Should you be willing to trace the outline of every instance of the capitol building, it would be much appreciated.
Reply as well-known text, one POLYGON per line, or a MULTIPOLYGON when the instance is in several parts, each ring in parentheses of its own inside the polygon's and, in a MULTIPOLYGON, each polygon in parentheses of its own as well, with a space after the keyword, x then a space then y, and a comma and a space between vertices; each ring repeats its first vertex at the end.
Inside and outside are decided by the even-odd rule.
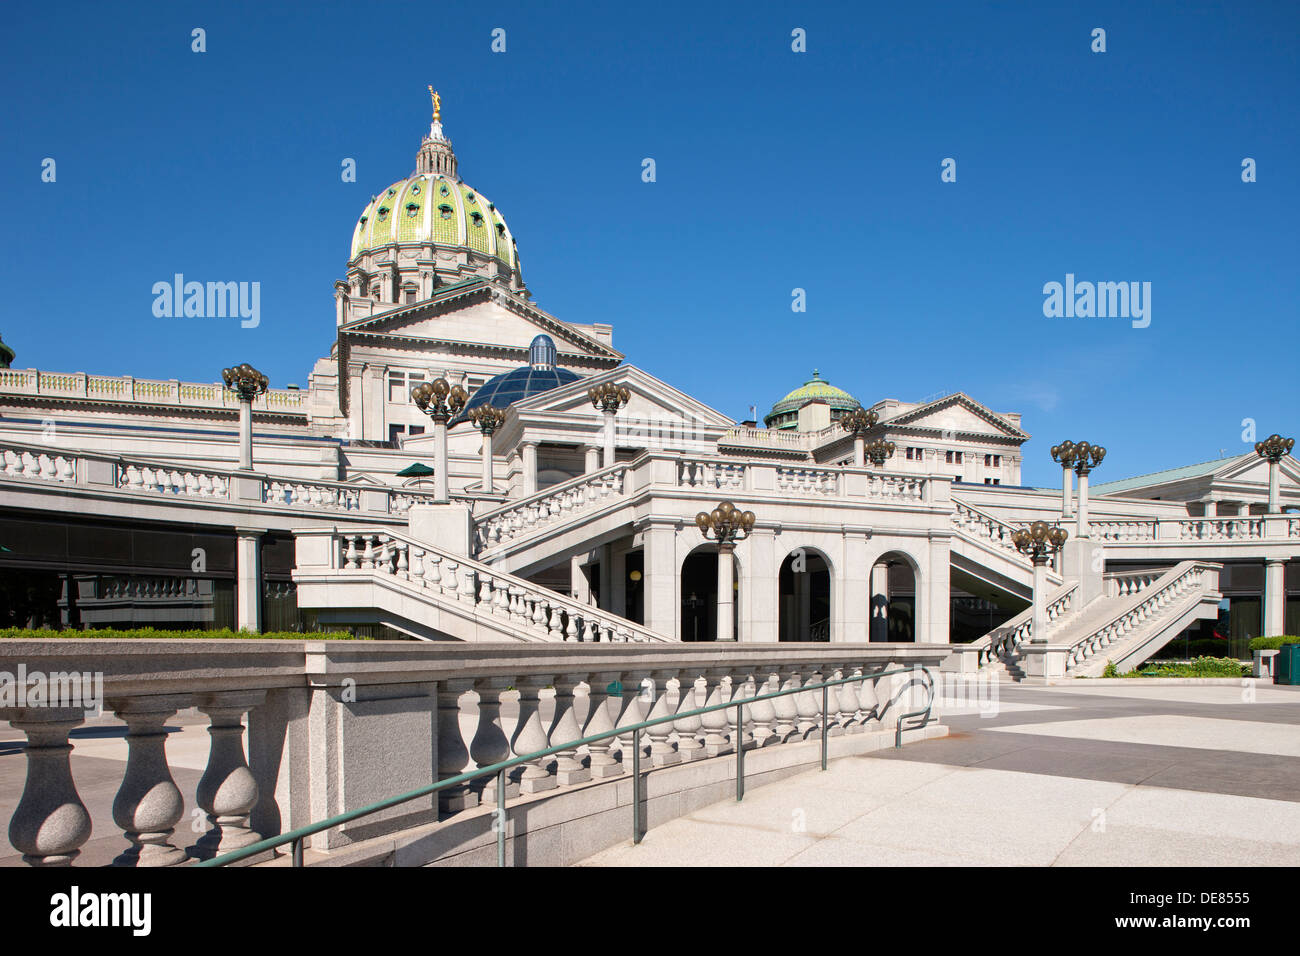
MULTIPOLYGON (((738 422, 639 367, 619 350, 613 324, 573 324, 536 306, 522 262, 530 237, 516 239, 501 208, 463 177, 437 102, 411 174, 379 189, 357 216, 334 292, 333 341, 311 365, 305 387, 269 387, 253 346, 216 382, 159 381, 44 368, 43 356, 24 354, 22 327, 6 327, 0 353, 0 627, 345 630, 372 637, 475 642, 887 642, 949 645, 945 669, 1015 678, 1098 674, 1109 660, 1126 670, 1152 656, 1244 656, 1251 636, 1300 632, 1300 472, 1284 438, 1241 455, 1125 478, 1124 463, 1081 441, 1105 435, 1049 436, 1062 463, 1062 484, 1048 489, 1021 485, 1022 457, 1034 423, 961 392, 908 401, 857 394, 843 371, 798 369, 789 381, 768 383, 771 410, 738 422), (1038 548, 1018 531, 1040 521, 1069 533, 1038 548)), ((318 316, 323 350, 328 317, 318 316)))

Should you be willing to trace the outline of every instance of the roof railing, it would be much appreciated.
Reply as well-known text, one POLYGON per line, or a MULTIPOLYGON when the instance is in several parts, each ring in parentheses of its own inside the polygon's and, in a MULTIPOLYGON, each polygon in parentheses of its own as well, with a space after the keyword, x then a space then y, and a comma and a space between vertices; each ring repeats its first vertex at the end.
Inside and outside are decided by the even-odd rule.
POLYGON ((935 699, 935 683, 927 668, 912 666, 809 684, 659 717, 545 748, 462 773, 430 785, 363 806, 195 864, 200 867, 222 867, 291 843, 292 867, 304 867, 304 839, 317 833, 488 775, 496 775, 497 812, 497 865, 504 868, 506 853, 506 772, 514 767, 581 746, 632 733, 633 843, 638 845, 645 834, 640 792, 641 732, 650 727, 734 708, 736 712, 736 800, 741 801, 744 795, 744 707, 749 704, 818 689, 822 691, 820 731, 820 770, 827 770, 829 723, 829 688, 899 674, 919 674, 924 677, 928 694, 925 708, 899 715, 895 731, 895 749, 901 749, 905 720, 923 716, 922 727, 928 721, 935 699))

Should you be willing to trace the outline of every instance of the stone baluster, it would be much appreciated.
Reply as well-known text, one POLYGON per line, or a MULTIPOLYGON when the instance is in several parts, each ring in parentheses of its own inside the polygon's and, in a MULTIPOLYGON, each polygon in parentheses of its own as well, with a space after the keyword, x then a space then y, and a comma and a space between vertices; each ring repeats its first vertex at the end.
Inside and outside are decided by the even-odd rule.
MULTIPOLYGON (((680 717, 673 722, 673 728, 678 736, 677 752, 682 762, 689 762, 704 756, 704 746, 698 734, 703 725, 700 715, 680 717)), ((680 715, 699 707, 696 680, 692 671, 687 671, 678 680, 679 699, 676 713, 680 715)))
MULTIPOLYGON (((797 702, 798 694, 787 694, 772 700, 772 705, 775 717, 775 722, 770 743, 778 744, 783 743, 797 736, 798 709, 797 702)), ((780 681, 780 689, 788 691, 797 689, 800 685, 800 676, 798 671, 786 671, 784 681, 780 679, 780 675, 774 675, 773 684, 780 681)), ((770 741, 763 741, 766 746, 770 741)))
MULTIPOLYGON (((875 687, 875 682, 869 679, 864 679, 857 685, 859 706, 861 715, 861 726, 864 731, 879 729, 881 725, 877 713, 879 707, 875 687)), ((864 667, 854 667, 854 674, 864 674, 864 667)))
POLYGON ((585 643, 590 643, 595 641, 598 635, 598 632, 595 627, 595 622, 588 616, 584 615, 583 619, 581 640, 585 643))
MULTIPOLYGON (((553 678, 549 675, 528 674, 521 677, 515 683, 520 696, 518 720, 511 743, 512 755, 519 756, 549 747, 548 735, 540 717, 540 691, 551 685, 553 678)), ((521 793, 535 793, 555 788, 558 781, 547 771, 547 766, 551 761, 551 757, 539 757, 514 769, 510 775, 518 779, 521 793)))
POLYGON ((410 578, 418 587, 422 588, 426 586, 424 570, 424 557, 426 553, 424 549, 413 545, 410 548, 411 557, 410 574, 410 578))
MULTIPOLYGON (((798 717, 796 739, 806 739, 816 736, 820 729, 819 719, 822 689, 809 689, 795 695, 798 717)), ((821 673, 815 670, 808 674, 807 680, 799 685, 803 687, 820 682, 821 673)))
MULTIPOLYGON (((477 678, 473 685, 479 697, 478 709, 479 715, 478 727, 470 745, 470 754, 479 769, 508 759, 510 755, 510 742, 502 728, 500 694, 513 683, 513 678, 505 676, 477 678)), ((497 796, 497 774, 490 774, 477 778, 473 785, 483 803, 495 803, 497 796)), ((506 799, 517 797, 520 791, 519 784, 507 774, 506 799)))
MULTIPOLYGON (((851 682, 838 686, 838 711, 837 716, 839 725, 844 733, 859 733, 862 729, 858 719, 859 705, 856 685, 851 682)), ((852 676, 848 665, 844 665, 837 671, 838 677, 845 678, 852 676)))
MULTIPOLYGON (((579 739, 583 734, 577 720, 575 708, 575 691, 577 686, 585 680, 586 674, 565 673, 557 676, 554 681, 555 695, 555 708, 552 723, 548 733, 549 747, 579 739)), ((586 782, 591 779, 591 774, 578 757, 578 751, 576 747, 561 751, 555 755, 555 780, 561 787, 586 782)))
POLYGON ((494 595, 494 604, 493 613, 500 618, 507 619, 511 618, 510 595, 510 588, 507 582, 501 579, 493 579, 494 595))
POLYGON ((494 608, 492 587, 493 579, 487 575, 480 575, 480 589, 478 599, 478 603, 486 610, 490 611, 494 608))
MULTIPOLYGON (((619 688, 622 672, 615 671, 592 674, 589 683, 589 697, 588 714, 583 736, 591 736, 613 730, 616 725, 611 717, 608 703, 612 688, 619 688)), ((623 774, 622 764, 613 757, 614 737, 588 744, 590 756, 589 768, 592 778, 601 779, 623 774)))
MULTIPOLYGON (((614 727, 622 727, 643 721, 647 708, 642 705, 652 703, 654 698, 653 687, 640 678, 633 678, 622 682, 621 690, 622 702, 621 714, 614 727)), ((617 737, 621 760, 630 772, 633 760, 634 733, 630 731, 617 737)), ((646 745, 642 743, 643 751, 646 745)))
MULTIPOLYGON (((681 763, 682 758, 669 741, 673 728, 673 721, 665 722, 646 729, 646 733, 650 740, 650 758, 653 766, 666 766, 681 763)), ((644 720, 655 719, 668 716, 674 712, 669 705, 668 684, 677 678, 677 672, 673 670, 655 670, 651 675, 658 695, 644 720)))
MULTIPOLYGON (((782 738, 777 737, 774 727, 777 716, 773 700, 761 700, 752 704, 747 710, 752 716, 755 727, 753 734, 757 746, 761 747, 782 742, 782 738)), ((760 668, 755 671, 756 683, 753 690, 753 696, 760 696, 780 690, 778 676, 769 670, 760 668)))
POLYGON ((186 852, 169 842, 184 811, 184 800, 169 771, 165 749, 167 720, 190 701, 189 697, 160 695, 107 701, 107 705, 127 726, 128 757, 122 781, 112 805, 113 821, 122 829, 131 846, 113 862, 119 866, 153 867, 174 865, 186 860, 186 852))
POLYGON ((466 565, 462 565, 458 586, 457 599, 472 606, 476 600, 476 573, 474 569, 466 565))
POLYGON ((425 564, 425 586, 436 593, 441 592, 441 556, 429 551, 425 564))
POLYGON ((90 817, 78 794, 71 771, 69 733, 85 719, 84 710, 75 708, 7 708, 0 711, 0 716, 26 735, 26 778, 22 795, 10 821, 8 834, 11 844, 22 853, 24 862, 35 867, 69 866, 91 835, 90 817))
MULTIPOLYGON (((720 710, 701 715, 702 728, 705 734, 703 743, 706 756, 714 757, 733 752, 733 748, 728 732, 729 724, 727 711, 720 710)), ((727 703, 730 698, 729 670, 725 668, 709 668, 704 674, 707 685, 707 698, 704 707, 711 707, 727 703)))
POLYGON ((249 825, 249 815, 258 798, 258 785, 246 762, 243 740, 244 730, 242 721, 244 714, 264 700, 265 690, 221 692, 203 695, 198 699, 198 709, 209 717, 210 750, 207 765, 196 790, 196 803, 207 813, 209 828, 191 850, 193 855, 204 859, 244 847, 259 841, 262 837, 249 825))
POLYGON ((577 642, 579 633, 577 623, 578 619, 578 615, 570 611, 566 613, 567 622, 564 631, 564 640, 567 642, 577 642))
POLYGON ((457 601, 459 589, 458 573, 459 563, 450 558, 444 558, 441 562, 441 579, 440 584, 444 598, 457 601))
POLYGON ((563 626, 562 607, 557 603, 551 605, 551 611, 548 632, 548 638, 553 641, 563 641, 565 637, 563 626))
MULTIPOLYGON (((754 697, 756 683, 752 675, 743 670, 732 677, 732 701, 736 702, 754 697)), ((740 730, 741 740, 745 749, 751 749, 755 747, 753 707, 748 705, 743 708, 743 722, 740 730)), ((735 720, 735 711, 727 711, 727 717, 730 722, 735 720)), ((733 745, 735 732, 733 728, 733 745)))
MULTIPOLYGON (((438 764, 439 779, 447 779, 466 772, 474 767, 462 732, 460 698, 475 687, 473 679, 449 679, 438 683, 437 698, 438 764)), ((453 813, 478 806, 479 798, 474 789, 474 782, 469 782, 439 791, 439 804, 443 813, 453 813)))

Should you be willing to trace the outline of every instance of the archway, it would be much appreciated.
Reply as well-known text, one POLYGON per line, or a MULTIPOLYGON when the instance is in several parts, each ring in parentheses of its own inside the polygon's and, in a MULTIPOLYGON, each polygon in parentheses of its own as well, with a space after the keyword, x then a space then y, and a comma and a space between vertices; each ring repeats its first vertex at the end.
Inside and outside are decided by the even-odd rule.
POLYGON ((870 617, 869 640, 873 642, 915 642, 919 627, 919 568, 911 556, 899 551, 890 551, 878 557, 873 565, 869 579, 869 613, 870 617))
POLYGON ((782 563, 778 578, 779 600, 779 640, 785 642, 829 642, 831 629, 831 579, 829 562, 824 555, 810 548, 795 548, 782 563))
MULTIPOLYGON (((691 552, 683 562, 681 570, 681 624, 680 639, 685 642, 716 641, 718 592, 718 550, 716 545, 702 545, 691 552)), ((737 561, 734 587, 737 612, 733 614, 733 640, 739 640, 739 565, 737 561)))

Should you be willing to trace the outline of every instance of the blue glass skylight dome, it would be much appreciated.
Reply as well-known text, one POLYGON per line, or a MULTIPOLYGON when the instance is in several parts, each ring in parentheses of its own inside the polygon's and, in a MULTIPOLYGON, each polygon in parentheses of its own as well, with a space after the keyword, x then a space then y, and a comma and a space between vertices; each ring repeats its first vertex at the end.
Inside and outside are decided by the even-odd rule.
POLYGON ((530 364, 494 377, 483 384, 471 397, 462 412, 451 421, 451 427, 468 419, 468 413, 478 406, 489 405, 503 410, 515 402, 579 380, 581 376, 556 364, 557 349, 550 336, 542 334, 535 337, 530 346, 530 364))

